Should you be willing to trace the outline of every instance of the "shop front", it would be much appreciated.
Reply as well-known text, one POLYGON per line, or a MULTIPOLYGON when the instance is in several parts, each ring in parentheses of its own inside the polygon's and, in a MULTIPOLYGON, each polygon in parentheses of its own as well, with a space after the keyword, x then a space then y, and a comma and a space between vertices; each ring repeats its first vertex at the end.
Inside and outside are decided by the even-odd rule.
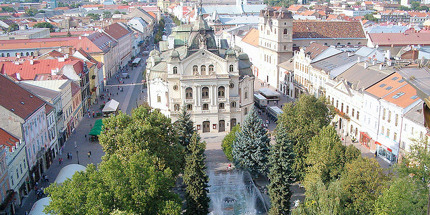
POLYGON ((381 157, 382 158, 390 163, 396 163, 398 158, 397 157, 398 153, 398 149, 394 147, 391 146, 391 148, 384 145, 379 142, 376 142, 377 148, 377 156, 381 157))
POLYGON ((374 152, 376 150, 375 141, 371 138, 367 132, 360 132, 360 138, 359 140, 360 144, 361 144, 367 148, 371 150, 370 151, 374 152))

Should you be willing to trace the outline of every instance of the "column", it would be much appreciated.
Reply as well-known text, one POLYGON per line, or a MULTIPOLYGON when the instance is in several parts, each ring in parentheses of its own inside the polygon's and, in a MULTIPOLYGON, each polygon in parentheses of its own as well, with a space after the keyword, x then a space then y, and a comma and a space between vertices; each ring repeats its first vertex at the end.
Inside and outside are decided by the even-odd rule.
POLYGON ((213 92, 212 95, 213 99, 212 97, 213 101, 213 103, 216 107, 217 103, 217 88, 216 90, 217 86, 216 85, 212 85, 213 92))
MULTIPOLYGON (((193 95, 194 102, 194 106, 197 106, 197 102, 199 98, 199 96, 196 86, 191 87, 193 88, 194 97, 193 95)), ((194 108, 193 109, 194 111, 194 108)))
POLYGON ((197 101, 196 102, 197 106, 201 106, 201 95, 202 97, 201 92, 201 87, 202 86, 198 85, 196 87, 196 96, 197 94, 196 99, 197 101))

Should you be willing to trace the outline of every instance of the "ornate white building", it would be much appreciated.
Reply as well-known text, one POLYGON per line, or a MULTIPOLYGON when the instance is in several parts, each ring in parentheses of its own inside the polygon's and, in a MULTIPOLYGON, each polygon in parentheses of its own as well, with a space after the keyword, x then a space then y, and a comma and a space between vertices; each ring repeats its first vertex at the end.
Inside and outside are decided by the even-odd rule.
POLYGON ((228 131, 235 125, 241 122, 253 104, 254 78, 251 69, 251 64, 247 55, 236 50, 230 49, 220 49, 216 43, 213 29, 209 27, 200 15, 198 19, 193 25, 182 25, 175 28, 170 38, 174 44, 172 44, 173 48, 160 52, 156 50, 151 51, 147 66, 148 100, 149 104, 152 108, 159 109, 162 113, 176 121, 181 108, 185 107, 191 114, 193 122, 199 132, 221 132, 228 131))

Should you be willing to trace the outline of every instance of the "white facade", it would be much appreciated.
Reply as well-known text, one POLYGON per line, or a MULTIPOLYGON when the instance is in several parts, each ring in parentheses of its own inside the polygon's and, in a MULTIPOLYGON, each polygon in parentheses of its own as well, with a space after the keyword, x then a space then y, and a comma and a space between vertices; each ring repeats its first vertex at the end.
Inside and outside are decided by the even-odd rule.
POLYGON ((8 171, 10 187, 12 189, 18 194, 17 202, 15 203, 19 204, 21 203, 21 199, 24 195, 24 190, 26 189, 20 191, 21 186, 24 184, 29 172, 28 165, 26 160, 26 156, 25 143, 21 141, 17 141, 15 146, 10 147, 6 147, 6 160, 8 171))
POLYGON ((261 11, 258 28, 259 32, 259 59, 260 65, 258 66, 260 69, 256 75, 257 78, 266 83, 278 89, 279 87, 279 69, 278 64, 286 61, 293 56, 292 50, 293 20, 292 13, 285 9, 281 9, 277 11, 271 8, 266 9, 261 11))
POLYGON ((251 69, 251 64, 247 55, 230 49, 221 52, 216 45, 213 31, 201 17, 188 32, 188 36, 189 46, 182 46, 167 50, 162 53, 155 50, 151 51, 147 66, 148 94, 149 105, 154 109, 158 109, 167 116, 171 117, 175 121, 183 106, 189 112, 198 132, 221 132, 228 131, 235 125, 242 122, 243 118, 250 110, 253 104, 254 80, 251 69))
POLYGON ((401 137, 400 148, 401 152, 410 152, 412 145, 419 141, 423 139, 427 136, 427 130, 424 125, 423 104, 422 100, 420 103, 419 103, 404 115, 402 126, 401 137))

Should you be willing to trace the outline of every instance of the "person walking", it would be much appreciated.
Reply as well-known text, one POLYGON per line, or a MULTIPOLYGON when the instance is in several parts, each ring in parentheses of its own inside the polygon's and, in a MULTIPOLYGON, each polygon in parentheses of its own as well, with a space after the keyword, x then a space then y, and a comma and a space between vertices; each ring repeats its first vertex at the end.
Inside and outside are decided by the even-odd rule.
POLYGON ((91 156, 91 151, 89 151, 88 154, 88 158, 92 157, 91 156))

